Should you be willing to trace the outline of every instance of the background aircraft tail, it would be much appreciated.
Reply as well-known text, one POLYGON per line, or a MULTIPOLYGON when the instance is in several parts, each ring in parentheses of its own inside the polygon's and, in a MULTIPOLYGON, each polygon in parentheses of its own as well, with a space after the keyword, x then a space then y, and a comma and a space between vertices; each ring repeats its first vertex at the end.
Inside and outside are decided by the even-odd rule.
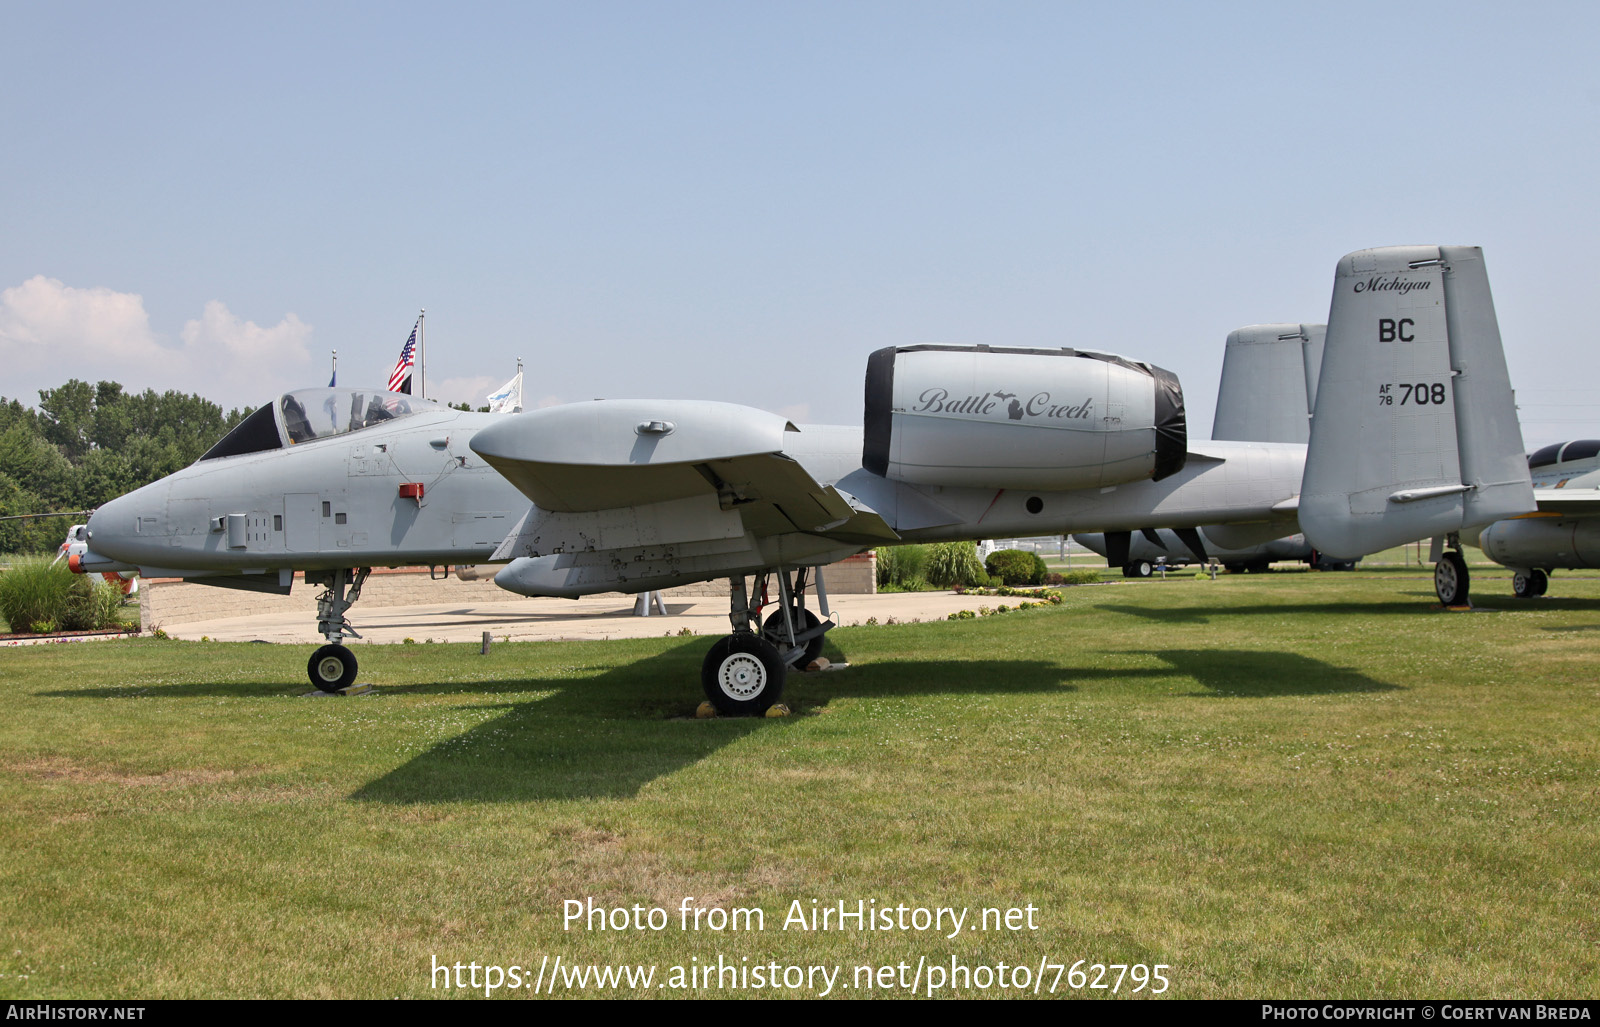
POLYGON ((1211 439, 1227 441, 1307 443, 1322 358, 1326 325, 1265 324, 1242 327, 1228 334, 1211 439))
POLYGON ((1319 550, 1340 558, 1356 557, 1423 538, 1442 536, 1536 508, 1481 248, 1414 246, 1362 250, 1345 256, 1338 264, 1299 506, 1299 521, 1308 539, 1319 550))

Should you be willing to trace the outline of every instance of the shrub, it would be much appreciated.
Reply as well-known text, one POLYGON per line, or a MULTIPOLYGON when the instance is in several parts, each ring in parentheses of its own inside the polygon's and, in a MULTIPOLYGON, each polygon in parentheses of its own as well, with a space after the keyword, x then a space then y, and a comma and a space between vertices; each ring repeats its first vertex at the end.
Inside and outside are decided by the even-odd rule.
POLYGON ((1070 571, 1062 575, 1051 575, 1059 580, 1051 583, 1069 585, 1098 583, 1103 579, 1100 570, 1088 569, 1070 571))
POLYGON ((122 595, 119 589, 103 581, 94 581, 83 575, 72 575, 68 595, 56 619, 63 631, 88 631, 119 626, 122 595))
POLYGON ((928 547, 926 577, 929 583, 940 588, 975 585, 986 579, 983 565, 978 559, 975 542, 951 542, 936 544, 928 547))
POLYGON ((1035 553, 1012 549, 996 551, 989 556, 985 566, 989 575, 1000 578, 1002 583, 1008 586, 1039 585, 1043 583, 1048 570, 1044 560, 1035 553))
POLYGON ((65 617, 75 581, 89 582, 68 570, 66 563, 51 563, 50 557, 20 557, 0 578, 0 614, 15 632, 54 632, 65 617))
POLYGON ((903 591, 912 591, 913 581, 926 586, 923 576, 927 560, 927 547, 919 545, 903 545, 890 547, 882 547, 877 550, 877 583, 880 587, 894 586, 903 591))

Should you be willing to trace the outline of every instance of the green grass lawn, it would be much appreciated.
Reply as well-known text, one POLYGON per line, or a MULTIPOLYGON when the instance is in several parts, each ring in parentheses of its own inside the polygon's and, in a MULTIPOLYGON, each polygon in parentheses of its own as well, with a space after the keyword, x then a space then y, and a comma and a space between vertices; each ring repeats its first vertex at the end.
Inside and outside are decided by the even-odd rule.
POLYGON ((790 719, 693 721, 706 638, 560 643, 362 647, 374 698, 301 699, 308 647, 128 640, 0 652, 0 997, 429 996, 430 961, 535 966, 541 961, 679 964, 710 960, 844 965, 901 963, 1168 963, 1172 996, 1595 996, 1600 978, 1600 758, 1594 644, 1600 630, 1600 580, 1557 575, 1546 600, 1514 601, 1505 576, 1474 575, 1481 613, 1437 612, 1425 573, 1189 576, 1068 589, 1063 606, 966 621, 841 629, 830 636, 852 668, 790 679, 790 719), (1038 908, 1038 931, 939 934, 783 931, 791 901, 1038 908), (762 907, 765 932, 563 932, 562 900, 591 896, 605 905, 762 907))

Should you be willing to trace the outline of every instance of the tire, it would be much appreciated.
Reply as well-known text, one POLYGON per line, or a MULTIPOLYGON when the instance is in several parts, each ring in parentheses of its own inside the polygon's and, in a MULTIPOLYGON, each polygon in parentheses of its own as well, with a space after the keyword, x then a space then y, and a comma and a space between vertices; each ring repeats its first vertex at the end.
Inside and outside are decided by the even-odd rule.
POLYGON ((1546 594, 1549 582, 1549 576, 1546 571, 1539 569, 1532 570, 1532 576, 1536 590, 1535 595, 1542 596, 1546 594))
POLYGON ((729 716, 759 716, 781 697, 787 669, 776 647, 753 633, 744 632, 724 637, 711 647, 702 663, 702 684, 705 695, 721 714, 729 716))
POLYGON ((1538 571, 1523 572, 1519 571, 1513 574, 1513 592, 1516 597, 1525 599, 1536 597, 1541 594, 1535 575, 1543 573, 1538 571))
POLYGON ((312 686, 326 692, 333 692, 355 683, 358 667, 357 659, 351 650, 340 644, 327 644, 317 649, 308 660, 308 675, 312 686))
POLYGON ((1133 578, 1147 578, 1151 576, 1153 572, 1153 566, 1147 561, 1135 561, 1128 564, 1124 569, 1126 576, 1133 578))
POLYGON ((1464 559, 1460 553, 1452 550, 1445 553, 1435 566, 1435 583, 1436 595, 1444 606, 1459 606, 1468 604, 1470 595, 1470 576, 1464 559))
MULTIPOLYGON (((762 636, 782 652, 787 646, 787 641, 782 609, 765 619, 762 636)), ((802 656, 796 661, 802 668, 821 655, 824 643, 825 635, 820 634, 805 642, 802 656)), ((819 626, 821 622, 811 610, 796 611, 796 634, 802 634, 819 626)))
POLYGON ((1223 565, 1227 572, 1233 574, 1240 574, 1245 572, 1245 565, 1240 563, 1228 563, 1223 565))

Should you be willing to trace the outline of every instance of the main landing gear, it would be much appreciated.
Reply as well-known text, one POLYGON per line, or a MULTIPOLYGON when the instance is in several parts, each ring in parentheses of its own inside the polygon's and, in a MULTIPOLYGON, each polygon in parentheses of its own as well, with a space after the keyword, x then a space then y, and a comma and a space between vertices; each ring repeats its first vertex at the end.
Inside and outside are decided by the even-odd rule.
POLYGON ((1458 535, 1452 532, 1447 538, 1447 543, 1451 548, 1442 553, 1436 564, 1434 578, 1436 594, 1443 605, 1448 607, 1469 605, 1470 595, 1470 577, 1466 563, 1462 554, 1458 535))
POLYGON ((358 599, 362 586, 371 572, 370 567, 356 570, 342 569, 325 572, 319 577, 307 574, 307 582, 325 585, 325 590, 318 598, 318 629, 328 642, 313 653, 308 662, 308 673, 312 686, 326 692, 334 692, 354 683, 358 668, 356 657, 342 642, 345 636, 360 638, 344 615, 358 599))
POLYGON ((756 575, 756 591, 761 601, 752 609, 743 576, 730 579, 730 621, 734 632, 714 644, 702 663, 702 684, 706 696, 721 715, 761 715, 780 698, 789 667, 805 667, 821 653, 826 632, 835 626, 828 618, 827 596, 819 573, 815 585, 821 617, 806 608, 807 568, 790 571, 779 568, 756 575), (760 612, 767 603, 768 581, 775 574, 779 585, 778 610, 762 621, 760 612))
POLYGON ((1531 598, 1544 595, 1548 587, 1548 573, 1540 568, 1524 571, 1515 571, 1513 578, 1513 592, 1519 598, 1531 598))

